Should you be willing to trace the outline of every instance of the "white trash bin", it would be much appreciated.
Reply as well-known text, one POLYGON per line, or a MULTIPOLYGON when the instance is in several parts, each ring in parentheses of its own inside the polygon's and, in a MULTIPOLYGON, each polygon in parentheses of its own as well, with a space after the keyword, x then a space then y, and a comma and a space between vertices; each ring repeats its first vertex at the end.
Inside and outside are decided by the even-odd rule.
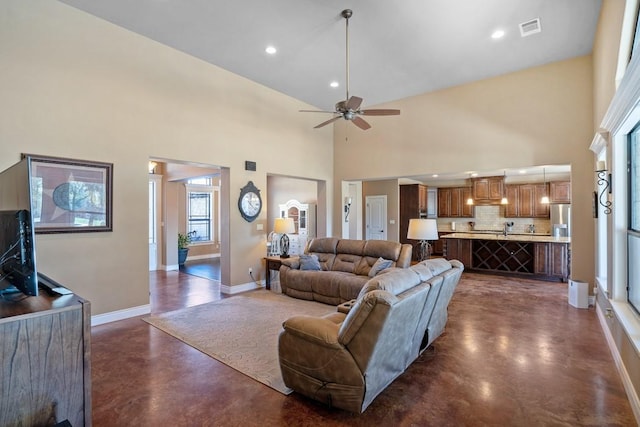
POLYGON ((569 304, 577 308, 588 308, 589 305, 588 300, 588 283, 576 280, 569 280, 568 289, 568 296, 569 304))

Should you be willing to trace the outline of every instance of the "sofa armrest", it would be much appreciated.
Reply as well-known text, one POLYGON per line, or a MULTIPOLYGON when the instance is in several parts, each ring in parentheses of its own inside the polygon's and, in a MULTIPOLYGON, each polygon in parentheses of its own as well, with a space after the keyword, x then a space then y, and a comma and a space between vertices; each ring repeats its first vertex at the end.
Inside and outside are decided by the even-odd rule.
POLYGON ((356 299, 351 299, 353 300, 347 301, 337 306, 337 311, 340 313, 348 314, 351 309, 355 304, 356 303, 356 299))
POLYGON ((281 259, 281 264, 282 266, 286 266, 292 269, 298 269, 300 268, 300 264, 299 257, 290 257, 292 258, 287 258, 281 259))
POLYGON ((284 330, 294 336, 313 343, 321 345, 325 347, 339 349, 343 348, 338 341, 338 332, 341 325, 325 318, 308 316, 295 316, 286 320, 283 324, 284 330))

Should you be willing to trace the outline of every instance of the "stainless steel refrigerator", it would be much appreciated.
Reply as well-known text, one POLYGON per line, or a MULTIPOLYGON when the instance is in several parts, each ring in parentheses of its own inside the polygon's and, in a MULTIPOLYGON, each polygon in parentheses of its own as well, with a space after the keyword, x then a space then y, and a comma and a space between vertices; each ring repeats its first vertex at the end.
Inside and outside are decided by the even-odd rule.
POLYGON ((571 204, 551 204, 550 210, 551 235, 558 237, 571 237, 571 225, 570 220, 571 204))

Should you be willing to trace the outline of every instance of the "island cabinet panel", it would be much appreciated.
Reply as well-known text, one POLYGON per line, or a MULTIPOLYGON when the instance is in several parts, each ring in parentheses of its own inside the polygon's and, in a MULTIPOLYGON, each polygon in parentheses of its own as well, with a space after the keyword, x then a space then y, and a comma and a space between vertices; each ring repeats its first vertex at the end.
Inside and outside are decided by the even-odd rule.
POLYGON ((478 204, 499 204, 503 196, 503 191, 504 179, 501 175, 497 177, 486 177, 473 179, 473 193, 474 201, 478 204))
POLYGON ((444 243, 444 257, 449 260, 458 260, 467 268, 472 268, 472 241, 467 239, 447 239, 444 243))
POLYGON ((549 183, 549 193, 550 203, 555 204, 571 203, 571 185, 570 181, 554 181, 549 183))
POLYGON ((557 242, 547 236, 527 236, 520 239, 515 236, 485 238, 478 234, 471 233, 469 238, 465 238, 465 233, 455 233, 443 238, 444 242, 444 255, 448 260, 457 259, 463 263, 468 270, 507 273, 546 280, 554 279, 567 281, 570 274, 570 252, 568 240, 557 242))
POLYGON ((545 243, 535 243, 535 274, 543 275, 561 279, 562 280, 568 280, 569 274, 569 252, 568 245, 564 243, 554 243, 549 242, 545 243))
POLYGON ((442 256, 444 253, 444 244, 445 240, 441 237, 448 234, 451 234, 451 232, 438 232, 439 240, 433 241, 432 244, 432 254, 442 256))

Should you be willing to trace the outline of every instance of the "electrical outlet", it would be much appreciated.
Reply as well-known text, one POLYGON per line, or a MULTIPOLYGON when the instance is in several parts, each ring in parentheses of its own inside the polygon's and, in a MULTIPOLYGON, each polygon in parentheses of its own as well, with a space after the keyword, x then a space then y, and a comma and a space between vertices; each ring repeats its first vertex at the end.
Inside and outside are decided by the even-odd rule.
POLYGON ((250 275, 251 273, 252 275, 252 267, 249 267, 248 271, 250 275))

